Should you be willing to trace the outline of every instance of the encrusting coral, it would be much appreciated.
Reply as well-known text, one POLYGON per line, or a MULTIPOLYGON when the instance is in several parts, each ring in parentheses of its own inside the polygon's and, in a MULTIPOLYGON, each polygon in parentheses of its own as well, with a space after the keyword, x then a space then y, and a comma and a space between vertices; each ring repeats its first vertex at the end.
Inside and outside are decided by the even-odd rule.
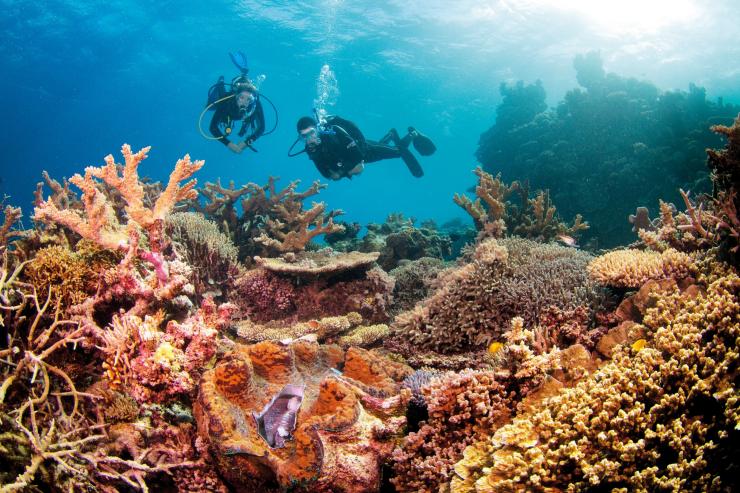
POLYGON ((691 256, 673 249, 669 249, 662 252, 647 251, 631 249, 624 249, 607 253, 592 260, 588 266, 588 271, 591 278, 597 282, 604 285, 619 287, 638 288, 649 280, 656 280, 674 278, 679 279, 687 277, 696 272, 694 261, 691 256))
POLYGON ((740 277, 725 268, 725 273, 708 275, 704 288, 680 292, 674 289, 661 295, 654 307, 648 309, 643 321, 646 340, 643 344, 618 347, 611 361, 573 388, 564 391, 495 432, 492 436, 466 449, 450 485, 452 492, 543 491, 581 491, 594 489, 616 491, 731 491, 739 465, 735 454, 740 413, 740 401, 737 397, 738 339, 740 335, 738 294, 740 290, 740 277))
POLYGON ((203 376, 195 412, 200 434, 210 441, 220 471, 233 487, 246 491, 276 491, 290 488, 294 491, 319 492, 375 492, 380 488, 380 466, 389 456, 405 422, 403 415, 409 395, 408 391, 399 393, 400 387, 392 378, 403 379, 411 370, 386 373, 391 367, 362 350, 352 350, 346 354, 338 346, 323 346, 303 339, 286 345, 268 341, 249 346, 238 346, 203 376), (284 446, 275 448, 269 445, 252 415, 263 410, 287 383, 303 388, 295 425, 279 432, 285 439, 284 446), (391 383, 391 397, 378 397, 369 392, 381 391, 377 382, 391 383), (345 370, 343 374, 336 370, 343 363, 345 370))

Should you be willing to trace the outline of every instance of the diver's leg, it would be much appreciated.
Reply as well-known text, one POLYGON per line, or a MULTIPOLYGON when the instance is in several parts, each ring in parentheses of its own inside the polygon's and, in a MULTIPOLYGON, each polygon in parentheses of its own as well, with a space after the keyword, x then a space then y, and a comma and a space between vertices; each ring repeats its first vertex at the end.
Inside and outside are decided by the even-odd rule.
POLYGON ((401 152, 398 148, 386 145, 382 143, 369 140, 366 140, 364 161, 366 163, 370 163, 386 159, 391 159, 401 157, 401 152))
POLYGON ((424 173, 418 161, 407 148, 399 147, 393 147, 372 141, 366 141, 365 163, 370 163, 385 159, 401 158, 415 177, 421 177, 424 173))
POLYGON ((381 144, 387 144, 391 142, 397 142, 399 138, 399 134, 395 128, 391 128, 378 142, 381 144))

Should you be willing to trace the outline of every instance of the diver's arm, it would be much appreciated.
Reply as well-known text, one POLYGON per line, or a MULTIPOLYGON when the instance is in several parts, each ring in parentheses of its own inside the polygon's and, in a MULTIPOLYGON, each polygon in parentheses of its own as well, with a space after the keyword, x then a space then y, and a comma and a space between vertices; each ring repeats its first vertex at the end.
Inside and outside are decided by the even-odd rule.
POLYGON ((223 145, 229 146, 230 142, 228 138, 223 134, 219 128, 219 123, 224 119, 225 113, 224 108, 218 105, 211 120, 209 129, 212 135, 218 139, 223 145))

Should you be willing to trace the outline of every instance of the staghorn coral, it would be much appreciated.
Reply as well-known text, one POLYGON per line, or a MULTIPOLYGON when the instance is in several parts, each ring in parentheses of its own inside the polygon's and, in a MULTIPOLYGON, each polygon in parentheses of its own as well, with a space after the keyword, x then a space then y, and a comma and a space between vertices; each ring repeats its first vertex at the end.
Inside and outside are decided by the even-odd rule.
POLYGON ((536 324, 543 311, 552 305, 562 308, 573 308, 581 305, 593 308, 601 302, 601 292, 588 281, 585 266, 591 257, 586 253, 554 245, 543 245, 523 239, 512 238, 502 240, 488 239, 476 247, 471 263, 440 273, 436 282, 439 287, 431 297, 418 304, 413 310, 400 314, 394 322, 395 330, 399 337, 406 338, 413 344, 414 351, 429 349, 445 353, 452 353, 480 347, 498 339, 508 328, 511 318, 520 314, 528 327, 536 324))
POLYGON ((648 309, 643 322, 647 338, 645 347, 618 347, 611 361, 575 387, 564 391, 500 429, 492 436, 466 449, 463 459, 455 467, 456 476, 450 484, 452 492, 525 490, 534 491, 590 491, 594 489, 628 491, 732 491, 739 466, 735 452, 740 414, 740 402, 737 398, 737 371, 740 356, 737 350, 740 280, 734 271, 707 277, 706 293, 696 290, 681 293, 676 289, 662 294, 654 307, 648 309))
POLYGON ((74 231, 82 237, 93 241, 104 248, 125 250, 128 246, 130 232, 126 228, 135 225, 145 231, 152 251, 157 252, 161 249, 162 233, 162 222, 178 201, 196 198, 197 193, 194 189, 197 181, 191 180, 183 185, 179 183, 188 179, 204 165, 203 161, 191 162, 189 155, 179 160, 170 176, 169 183, 150 209, 144 205, 145 194, 143 185, 138 176, 138 166, 146 158, 150 147, 145 147, 134 154, 127 143, 121 147, 125 162, 119 177, 120 166, 116 164, 112 155, 108 155, 105 159, 106 165, 102 167, 87 167, 84 176, 77 174, 68 180, 82 190, 82 199, 85 215, 74 209, 62 209, 51 199, 42 202, 35 207, 34 219, 41 222, 58 223, 74 231), (119 223, 112 206, 98 189, 94 178, 98 178, 119 192, 126 202, 126 213, 130 222, 125 225, 119 223))
POLYGON ((116 268, 106 272, 98 294, 88 300, 79 310, 91 318, 96 306, 121 298, 133 301, 132 314, 142 315, 151 304, 169 301, 188 290, 189 267, 176 259, 165 256, 164 218, 171 212, 177 202, 196 197, 195 180, 180 184, 203 166, 203 161, 192 162, 188 154, 177 162, 167 185, 151 206, 146 205, 152 200, 138 176, 138 167, 149 151, 148 147, 133 154, 129 145, 124 144, 122 151, 125 161, 125 166, 117 165, 110 154, 105 159, 106 165, 102 167, 86 167, 84 178, 77 173, 69 180, 82 190, 83 211, 72 209, 61 209, 51 198, 37 205, 34 216, 36 221, 63 226, 105 249, 120 250, 126 255, 116 268), (101 183, 117 191, 125 202, 126 223, 122 224, 116 216, 113 205, 101 190, 101 183), (147 262, 151 270, 144 269, 140 261, 147 262))
POLYGON ((453 465, 460 459, 466 446, 472 443, 477 435, 491 432, 508 421, 512 403, 504 385, 498 381, 492 372, 466 370, 460 373, 446 373, 434 376, 421 390, 428 410, 428 419, 420 424, 419 431, 410 433, 393 453, 393 465, 395 477, 391 480, 399 492, 437 492, 441 486, 449 481, 453 465))
POLYGON ((237 189, 232 181, 227 189, 219 183, 207 183, 201 192, 206 198, 205 206, 191 200, 190 206, 215 221, 225 234, 229 236, 240 251, 239 256, 240 260, 247 262, 255 255, 266 257, 288 252, 296 252, 303 251, 312 239, 320 235, 335 233, 343 231, 343 226, 334 223, 334 218, 343 212, 339 210, 326 212, 324 203, 314 203, 310 209, 304 210, 304 200, 319 193, 326 186, 316 181, 304 192, 296 192, 299 181, 293 181, 279 191, 276 187, 277 177, 270 177, 267 184, 263 186, 251 182, 237 189), (241 217, 235 205, 239 201, 241 212, 241 217))
POLYGON ((25 237, 28 233, 26 232, 12 229, 15 224, 21 220, 22 212, 20 208, 7 205, 4 209, 4 215, 2 224, 0 224, 0 250, 5 250, 15 239, 25 237))
POLYGON ((593 280, 601 284, 611 286, 637 288, 649 280, 655 280, 671 278, 679 279, 687 277, 696 271, 693 258, 685 253, 670 249, 660 253, 630 249, 611 251, 594 259, 588 264, 588 273, 593 280))
MULTIPOLYGON (((390 456, 394 441, 405 421, 402 416, 409 394, 402 393, 384 400, 366 393, 371 387, 334 371, 345 359, 343 351, 335 346, 323 346, 307 341, 297 341, 287 346, 271 342, 264 342, 249 346, 238 346, 203 376, 195 409, 199 433, 211 443, 213 456, 221 473, 233 487, 242 491, 274 491, 291 488, 295 491, 326 492, 376 492, 380 485, 380 465, 390 456), (258 433, 251 412, 260 412, 287 383, 305 386, 295 428, 283 448, 271 448, 258 433)), ((366 353, 354 351, 352 358, 371 364, 366 353)), ((380 371, 383 366, 375 362, 371 366, 380 371)))
POLYGON ((455 194, 453 200, 471 215, 476 227, 483 237, 502 238, 507 232, 521 237, 543 241, 553 240, 557 235, 578 235, 583 230, 588 229, 588 223, 583 222, 580 214, 576 215, 573 225, 568 225, 559 221, 556 211, 550 200, 549 191, 537 191, 534 199, 529 199, 529 186, 515 181, 510 185, 506 185, 501 179, 500 174, 495 177, 478 167, 473 172, 480 178, 475 190, 477 197, 474 203, 465 195, 455 194), (516 205, 509 201, 509 197, 516 192, 519 197, 520 203, 516 205))

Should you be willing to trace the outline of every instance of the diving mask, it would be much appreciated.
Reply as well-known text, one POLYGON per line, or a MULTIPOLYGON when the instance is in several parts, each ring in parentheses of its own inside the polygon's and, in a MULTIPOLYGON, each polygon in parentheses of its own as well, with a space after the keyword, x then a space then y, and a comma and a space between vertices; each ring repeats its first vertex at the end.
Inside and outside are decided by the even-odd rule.
POLYGON ((303 139, 307 146, 314 147, 320 144, 321 140, 320 135, 316 127, 312 126, 307 128, 300 131, 300 137, 303 139))
POLYGON ((244 91, 236 95, 236 103, 240 111, 244 111, 247 115, 251 115, 254 111, 256 107, 257 101, 256 95, 248 91, 244 91))

